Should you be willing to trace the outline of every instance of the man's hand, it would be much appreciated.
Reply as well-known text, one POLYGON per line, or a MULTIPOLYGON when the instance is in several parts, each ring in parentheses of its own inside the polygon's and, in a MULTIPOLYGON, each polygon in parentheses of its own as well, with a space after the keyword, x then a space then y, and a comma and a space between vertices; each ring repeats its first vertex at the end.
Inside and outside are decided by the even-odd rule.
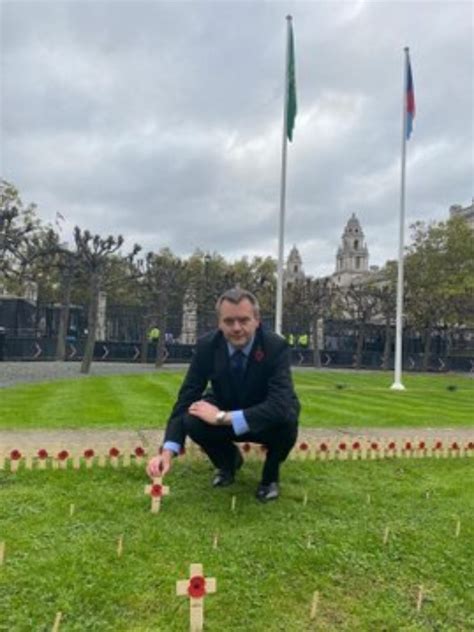
POLYGON ((188 412, 192 415, 197 417, 203 421, 211 425, 217 425, 216 418, 219 408, 212 404, 203 400, 199 400, 190 405, 188 412))
POLYGON ((152 457, 148 463, 147 468, 147 474, 152 478, 166 475, 170 471, 172 464, 173 453, 171 450, 163 449, 162 454, 152 457))

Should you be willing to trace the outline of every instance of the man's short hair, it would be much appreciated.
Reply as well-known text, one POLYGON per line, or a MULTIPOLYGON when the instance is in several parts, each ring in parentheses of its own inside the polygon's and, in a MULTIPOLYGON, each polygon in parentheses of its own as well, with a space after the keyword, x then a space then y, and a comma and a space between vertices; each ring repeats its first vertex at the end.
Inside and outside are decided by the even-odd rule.
POLYGON ((260 307, 257 299, 254 294, 247 290, 240 288, 233 288, 224 292, 218 299, 216 303, 216 307, 217 315, 220 316, 220 308, 223 301, 227 301, 237 305, 243 300, 246 299, 250 302, 253 307, 255 317, 259 319, 260 313, 260 307))

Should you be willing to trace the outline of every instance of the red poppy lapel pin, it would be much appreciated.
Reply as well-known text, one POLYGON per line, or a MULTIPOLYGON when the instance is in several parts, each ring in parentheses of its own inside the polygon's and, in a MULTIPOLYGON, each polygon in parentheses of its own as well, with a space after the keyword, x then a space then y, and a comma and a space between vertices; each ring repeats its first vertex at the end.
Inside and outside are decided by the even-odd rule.
POLYGON ((265 355, 262 349, 260 348, 259 348, 255 351, 254 356, 254 358, 257 363, 264 361, 265 355))

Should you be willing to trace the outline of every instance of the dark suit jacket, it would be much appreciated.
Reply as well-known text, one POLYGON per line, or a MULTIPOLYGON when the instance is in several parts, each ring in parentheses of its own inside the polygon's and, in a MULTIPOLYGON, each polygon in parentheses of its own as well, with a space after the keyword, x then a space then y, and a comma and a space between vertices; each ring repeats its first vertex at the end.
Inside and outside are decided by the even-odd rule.
POLYGON ((248 358, 243 384, 240 388, 236 388, 230 372, 227 342, 220 330, 213 331, 200 339, 197 344, 196 350, 167 425, 165 440, 184 444, 185 434, 183 419, 190 404, 203 398, 213 403, 223 410, 229 411, 242 409, 251 433, 257 433, 280 424, 297 424, 300 407, 293 385, 290 369, 290 350, 285 340, 272 332, 265 331, 260 327, 256 330, 254 342, 248 358), (205 390, 210 382, 210 389, 205 390))

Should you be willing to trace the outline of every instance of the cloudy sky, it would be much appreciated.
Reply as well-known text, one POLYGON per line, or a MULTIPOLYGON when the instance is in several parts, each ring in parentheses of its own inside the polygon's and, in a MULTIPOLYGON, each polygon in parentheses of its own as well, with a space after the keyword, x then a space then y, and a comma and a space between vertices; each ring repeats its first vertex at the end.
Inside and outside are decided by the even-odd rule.
POLYGON ((372 265, 396 257, 400 185, 401 111, 404 45, 410 47, 417 106, 414 132, 407 148, 407 221, 447 219, 450 204, 470 204, 473 195, 474 11, 472 2, 377 0, 290 2, 228 1, 200 2, 120 0, 35 2, 1 0, 1 176, 17 186, 25 203, 36 202, 43 220, 54 222, 57 211, 63 215, 62 233, 67 241, 75 224, 102 234, 123 234, 130 246, 136 241, 149 251, 165 246, 184 257, 198 247, 234 259, 243 255, 277 255, 286 17, 291 12, 294 22, 298 111, 293 143, 288 146, 286 252, 296 243, 302 255, 306 273, 317 275, 331 273, 344 224, 355 211, 365 232, 372 265))

